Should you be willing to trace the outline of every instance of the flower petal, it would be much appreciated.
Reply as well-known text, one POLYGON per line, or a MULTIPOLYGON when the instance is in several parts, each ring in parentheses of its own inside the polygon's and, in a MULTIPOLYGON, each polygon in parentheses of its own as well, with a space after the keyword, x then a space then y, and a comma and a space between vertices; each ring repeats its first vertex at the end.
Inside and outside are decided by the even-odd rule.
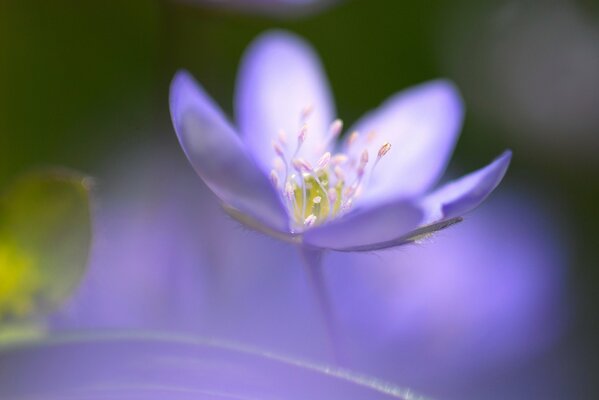
POLYGON ((286 131, 288 147, 286 151, 287 157, 291 157, 297 145, 297 137, 302 126, 301 117, 307 106, 313 109, 307 120, 308 128, 307 136, 299 155, 312 162, 318 158, 326 149, 319 149, 333 119, 334 107, 327 80, 317 56, 307 43, 292 34, 277 31, 264 34, 255 41, 246 52, 239 71, 235 103, 237 120, 244 140, 260 166, 268 173, 273 167, 273 161, 276 156, 272 143, 281 130, 286 131))
POLYGON ((240 139, 234 131, 219 108, 187 72, 181 71, 175 77, 171 85, 170 96, 171 115, 175 129, 182 147, 196 171, 221 200, 230 206, 251 215, 278 230, 288 231, 288 217, 279 197, 272 185, 246 152, 240 139))
POLYGON ((434 221, 443 220, 459 216, 464 214, 476 207, 485 200, 490 193, 496 188, 503 178, 511 160, 512 152, 508 150, 501 155, 488 165, 459 179, 445 185, 425 197, 422 203, 427 216, 426 221, 434 221))
POLYGON ((319 400, 338 399, 367 400, 402 399, 424 399, 412 391, 370 377, 332 366, 308 362, 239 344, 198 337, 168 335, 156 333, 128 333, 116 331, 111 333, 77 334, 50 337, 41 341, 28 341, 9 347, 1 346, 0 395, 2 399, 58 400, 71 399, 85 400, 112 399, 176 400, 255 399, 319 400))
POLYGON ((409 202, 399 201, 372 208, 357 209, 337 219, 306 231, 304 235, 304 243, 312 246, 340 251, 362 251, 361 249, 369 250, 371 246, 390 241, 402 237, 408 232, 416 228, 422 220, 422 211, 416 206, 409 202))
POLYGON ((458 91, 450 81, 440 80, 423 84, 399 93, 388 100, 380 107, 363 117, 352 130, 360 132, 360 138, 349 151, 361 152, 367 147, 371 160, 375 159, 380 148, 386 143, 391 143, 391 149, 380 161, 360 201, 381 201, 417 195, 427 190, 439 177, 445 169, 460 132, 463 118, 463 105, 458 91))

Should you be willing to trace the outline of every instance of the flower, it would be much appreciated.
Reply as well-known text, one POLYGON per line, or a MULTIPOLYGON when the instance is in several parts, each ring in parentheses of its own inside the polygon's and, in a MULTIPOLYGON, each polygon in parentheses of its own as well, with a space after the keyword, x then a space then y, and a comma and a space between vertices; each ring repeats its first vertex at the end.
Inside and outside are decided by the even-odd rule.
POLYGON ((186 71, 177 73, 171 85, 170 107, 173 124, 181 145, 195 170, 220 199, 227 212, 252 228, 309 248, 343 251, 366 251, 387 248, 411 242, 461 220, 461 216, 480 204, 500 182, 506 171, 512 154, 508 150, 487 166, 431 192, 430 188, 444 171, 462 125, 463 106, 456 88, 449 81, 439 80, 426 83, 397 94, 356 123, 344 140, 338 143, 343 123, 334 117, 334 106, 322 69, 313 51, 300 39, 285 32, 270 32, 260 37, 249 48, 240 67, 235 103, 238 128, 237 132, 216 104, 186 71))
MULTIPOLYGON (((564 329, 568 259, 567 248, 570 233, 558 224, 554 213, 540 205, 545 197, 533 198, 509 191, 496 197, 466 223, 434 237, 434 243, 376 254, 333 253, 322 267, 336 321, 338 347, 345 356, 345 367, 403 385, 439 398, 495 398, 530 398, 530 389, 543 398, 568 378, 539 383, 538 365, 532 362, 551 348, 564 329), (500 384, 494 379, 504 371, 517 371, 518 379, 505 378, 511 384, 500 384), (525 391, 511 381, 528 386, 525 391)), ((181 158, 162 149, 134 157, 127 151, 127 164, 117 163, 117 168, 101 180, 91 265, 80 289, 56 319, 52 330, 84 329, 98 333, 107 329, 157 331, 169 334, 214 337, 327 364, 333 363, 327 337, 294 246, 240 229, 238 224, 219 212, 216 200, 181 158)))

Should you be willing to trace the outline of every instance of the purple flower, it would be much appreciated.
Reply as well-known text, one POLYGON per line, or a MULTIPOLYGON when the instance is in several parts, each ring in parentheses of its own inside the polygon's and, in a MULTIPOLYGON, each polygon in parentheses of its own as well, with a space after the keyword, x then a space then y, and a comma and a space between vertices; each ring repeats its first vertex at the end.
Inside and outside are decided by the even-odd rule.
POLYGON ((456 88, 449 81, 439 80, 425 83, 395 95, 357 122, 343 141, 338 141, 344 124, 335 117, 333 102, 323 71, 315 54, 302 40, 288 33, 272 32, 259 37, 249 48, 240 67, 235 103, 238 130, 234 129, 220 109, 187 72, 178 72, 171 85, 170 106, 174 126, 183 149, 196 171, 219 198, 228 213, 254 229, 308 248, 348 251, 366 251, 392 247, 411 242, 461 220, 462 215, 479 205, 500 182, 509 164, 511 152, 507 151, 487 166, 431 192, 430 188, 443 173, 460 131, 463 115, 463 106, 456 88))

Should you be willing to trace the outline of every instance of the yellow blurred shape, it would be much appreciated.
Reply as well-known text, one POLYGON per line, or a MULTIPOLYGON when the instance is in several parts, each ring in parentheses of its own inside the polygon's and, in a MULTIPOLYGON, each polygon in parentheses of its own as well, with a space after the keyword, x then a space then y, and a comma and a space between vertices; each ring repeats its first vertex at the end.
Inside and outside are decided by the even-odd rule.
POLYGON ((35 308, 35 298, 37 293, 41 288, 41 277, 39 272, 35 267, 35 263, 33 259, 14 245, 0 241, 0 320, 7 318, 22 318, 33 312, 35 308))

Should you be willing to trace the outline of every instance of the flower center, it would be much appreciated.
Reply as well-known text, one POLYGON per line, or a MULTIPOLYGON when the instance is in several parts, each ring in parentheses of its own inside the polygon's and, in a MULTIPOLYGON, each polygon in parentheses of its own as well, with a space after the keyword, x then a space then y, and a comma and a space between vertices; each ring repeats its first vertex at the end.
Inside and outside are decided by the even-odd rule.
MULTIPOLYGON (((343 122, 338 119, 332 123, 322 143, 317 144, 313 160, 317 160, 314 166, 299 155, 309 133, 308 120, 312 110, 309 106, 301 113, 299 134, 297 133, 295 143, 290 143, 287 133, 281 130, 272 145, 275 154, 274 165, 270 175, 271 182, 279 191, 293 221, 292 232, 301 231, 341 215, 349 210, 370 179, 380 159, 386 155, 392 147, 390 143, 383 144, 379 149, 375 161, 369 164, 369 153, 365 147, 361 152, 355 149, 360 133, 352 132, 339 151, 333 154, 328 150, 342 132, 343 122)), ((371 142, 377 133, 368 133, 367 142, 371 142)))

